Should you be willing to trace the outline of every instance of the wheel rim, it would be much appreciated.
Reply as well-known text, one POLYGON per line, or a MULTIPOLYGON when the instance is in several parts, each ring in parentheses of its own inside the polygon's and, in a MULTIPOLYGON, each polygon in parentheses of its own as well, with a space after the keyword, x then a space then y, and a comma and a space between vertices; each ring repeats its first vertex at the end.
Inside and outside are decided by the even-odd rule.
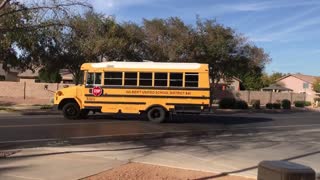
POLYGON ((77 111, 78 110, 74 109, 76 108, 71 106, 67 108, 66 111, 66 112, 68 116, 72 116, 76 115, 77 111))
POLYGON ((155 109, 150 113, 152 114, 150 114, 153 119, 157 119, 161 116, 161 112, 157 109, 155 109))

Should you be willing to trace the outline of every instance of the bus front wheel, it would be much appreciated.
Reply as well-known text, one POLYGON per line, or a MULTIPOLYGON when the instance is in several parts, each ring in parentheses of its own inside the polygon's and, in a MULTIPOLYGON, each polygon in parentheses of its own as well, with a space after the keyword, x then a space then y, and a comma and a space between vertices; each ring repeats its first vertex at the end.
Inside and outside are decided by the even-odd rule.
POLYGON ((150 122, 159 123, 161 123, 165 121, 166 115, 166 111, 161 107, 154 107, 150 108, 147 112, 147 117, 150 122))
POLYGON ((63 114, 65 118, 73 120, 78 119, 80 118, 81 114, 80 108, 78 104, 73 102, 69 102, 71 103, 68 103, 64 105, 62 110, 63 112, 63 114))

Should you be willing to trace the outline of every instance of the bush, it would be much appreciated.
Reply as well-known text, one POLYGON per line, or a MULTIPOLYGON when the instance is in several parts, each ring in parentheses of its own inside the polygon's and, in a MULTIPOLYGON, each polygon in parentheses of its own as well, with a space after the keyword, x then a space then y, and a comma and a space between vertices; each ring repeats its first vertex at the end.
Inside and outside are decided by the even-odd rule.
POLYGON ((219 100, 215 99, 213 101, 212 99, 212 104, 219 104, 219 100))
POLYGON ((313 104, 309 101, 305 101, 304 104, 306 106, 311 106, 313 104))
POLYGON ((248 105, 247 102, 246 102, 242 100, 238 100, 240 101, 236 101, 235 104, 234 108, 237 109, 248 109, 248 105))
POLYGON ((256 109, 260 109, 260 100, 252 100, 251 102, 252 108, 256 109))
POLYGON ((301 107, 301 108, 305 106, 305 102, 303 101, 295 101, 294 103, 296 108, 297 107, 301 107))
POLYGON ((222 109, 230 109, 234 108, 236 101, 236 99, 234 98, 224 98, 220 100, 219 103, 219 107, 222 109))
POLYGON ((285 100, 282 100, 281 104, 283 109, 291 109, 291 101, 287 99, 283 99, 285 100))
POLYGON ((273 108, 273 104, 271 103, 267 103, 266 106, 267 109, 272 109, 273 108))
POLYGON ((281 109, 281 104, 279 103, 273 103, 272 106, 273 109, 281 109))

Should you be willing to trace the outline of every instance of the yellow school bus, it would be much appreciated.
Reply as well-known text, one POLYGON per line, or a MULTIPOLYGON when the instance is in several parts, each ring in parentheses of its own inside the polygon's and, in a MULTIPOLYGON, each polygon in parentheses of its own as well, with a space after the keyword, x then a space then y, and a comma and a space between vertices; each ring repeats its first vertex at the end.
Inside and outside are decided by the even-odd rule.
POLYGON ((200 112, 209 107, 210 101, 209 69, 207 64, 191 63, 173 63, 151 62, 102 62, 98 63, 86 63, 81 66, 84 76, 84 80, 82 85, 61 89, 55 93, 54 102, 58 109, 63 111, 64 117, 68 119, 76 119, 87 118, 89 111, 107 113, 128 113, 132 114, 146 113, 148 120, 154 122, 164 122, 171 113, 200 112))

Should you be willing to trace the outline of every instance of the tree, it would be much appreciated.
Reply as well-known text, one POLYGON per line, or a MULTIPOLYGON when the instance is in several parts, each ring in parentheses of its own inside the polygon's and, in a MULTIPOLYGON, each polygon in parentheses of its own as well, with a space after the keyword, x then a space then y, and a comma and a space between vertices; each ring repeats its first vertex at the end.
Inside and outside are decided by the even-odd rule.
POLYGON ((45 32, 46 34, 40 35, 40 39, 37 44, 42 53, 37 54, 42 54, 41 63, 44 66, 54 70, 64 68, 69 70, 73 74, 76 85, 80 80, 82 75, 79 67, 84 63, 89 62, 100 62, 104 60, 113 60, 117 61, 132 60, 140 60, 140 52, 142 40, 134 36, 138 33, 140 33, 133 24, 129 25, 125 28, 116 23, 115 19, 111 17, 106 17, 102 14, 96 13, 92 11, 89 11, 82 15, 76 16, 69 19, 65 22, 69 25, 64 28, 47 28, 47 33, 43 29, 41 33, 45 32))
POLYGON ((67 0, 27 1, 23 2, 16 0, 0 0, 0 55, 3 66, 6 70, 10 67, 15 67, 22 70, 29 69, 33 69, 40 65, 38 59, 42 57, 37 53, 41 52, 37 44, 42 38, 46 39, 42 31, 48 31, 49 28, 60 28, 66 26, 65 19, 73 16, 79 12, 82 8, 91 9, 91 6, 84 1, 78 0, 67 0))
POLYGON ((61 74, 60 76, 59 71, 54 72, 50 71, 48 71, 44 68, 39 71, 39 79, 41 82, 52 83, 60 83, 62 79, 61 74))
POLYGON ((262 49, 248 42, 244 36, 235 33, 233 29, 222 25, 213 20, 202 20, 198 18, 195 26, 185 24, 180 18, 174 17, 163 19, 144 20, 141 26, 134 23, 128 23, 118 24, 114 17, 109 17, 91 10, 91 6, 80 0, 61 0, 33 1, 26 3, 21 3, 17 0, 0 0, 0 54, 5 60, 4 65, 16 67, 23 69, 33 69, 37 67, 43 67, 49 74, 53 74, 62 68, 67 68, 73 74, 76 84, 81 79, 80 65, 86 62, 99 62, 104 60, 125 61, 141 61, 145 59, 154 61, 185 62, 191 62, 208 63, 210 67, 210 74, 216 84, 222 78, 239 77, 244 83, 246 88, 257 89, 261 85, 256 85, 250 81, 260 82, 265 64, 270 61, 268 54, 262 49), (78 9, 79 6, 87 9, 78 9))
POLYGON ((171 17, 167 19, 154 19, 150 20, 144 19, 142 28, 145 35, 144 38, 144 42, 146 43, 145 58, 154 61, 162 61, 177 62, 186 61, 190 60, 192 51, 193 30, 192 27, 186 25, 180 18, 175 17, 171 17))
POLYGON ((317 78, 313 83, 313 85, 312 86, 314 91, 318 93, 320 93, 320 78, 317 78))
POLYGON ((21 15, 28 15, 28 18, 25 18, 26 21, 23 23, 15 24, 15 26, 5 26, 0 22, 0 32, 4 32, 22 30, 28 31, 50 26, 54 26, 58 25, 59 26, 64 25, 64 18, 72 16, 76 12, 79 7, 81 8, 86 7, 84 8, 92 9, 91 5, 82 0, 49 0, 43 1, 31 0, 24 2, 24 3, 18 0, 0 0, 0 18, 2 21, 7 20, 11 21, 13 17, 18 17, 18 19, 22 17, 21 15))
POLYGON ((235 76, 242 80, 246 88, 253 89, 257 89, 261 87, 261 85, 254 85, 260 81, 255 81, 262 76, 262 72, 266 63, 267 63, 271 60, 268 55, 262 48, 259 48, 247 42, 245 37, 236 34, 233 29, 224 26, 213 20, 207 20, 203 21, 198 18, 197 23, 197 45, 195 49, 195 59, 200 62, 208 63, 210 66, 211 76, 216 84, 220 79, 235 76), (255 83, 249 82, 254 79, 255 83))

